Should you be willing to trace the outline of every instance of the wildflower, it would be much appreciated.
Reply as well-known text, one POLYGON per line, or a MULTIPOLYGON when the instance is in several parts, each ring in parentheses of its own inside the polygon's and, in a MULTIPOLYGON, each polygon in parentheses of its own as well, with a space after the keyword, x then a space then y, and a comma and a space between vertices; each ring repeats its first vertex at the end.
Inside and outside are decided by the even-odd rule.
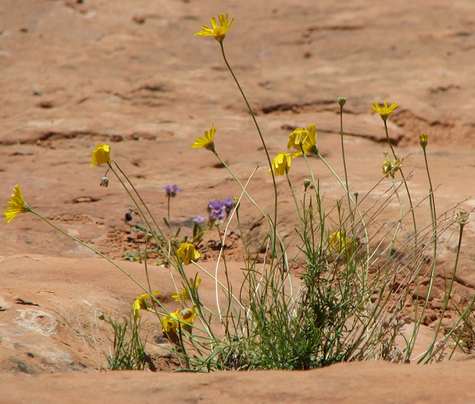
POLYGON ((401 166, 401 162, 399 159, 393 160, 391 160, 386 156, 382 166, 382 171, 384 176, 393 178, 395 177, 395 173, 399 170, 401 166))
POLYGON ((211 200, 208 204, 208 208, 209 220, 212 224, 213 223, 217 221, 221 221, 225 219, 231 208, 228 211, 224 200, 211 200))
POLYGON ((352 238, 346 235, 345 231, 335 231, 328 236, 328 247, 330 251, 335 254, 340 254, 345 253, 351 255, 355 251, 356 245, 356 241, 352 238))
POLYGON ((206 220, 205 217, 201 216, 202 215, 198 215, 192 218, 192 220, 193 224, 197 225, 201 225, 205 223, 206 220))
POLYGON ((166 193, 167 197, 174 197, 178 194, 177 193, 182 191, 181 187, 180 189, 176 184, 169 184, 165 186, 164 189, 166 193))
POLYGON ((290 149, 295 148, 300 154, 302 151, 306 154, 316 151, 316 138, 317 134, 316 127, 313 123, 306 128, 298 128, 290 133, 287 147, 290 149))
POLYGON ((215 151, 214 138, 216 134, 216 129, 212 126, 209 131, 205 131, 204 135, 195 139, 195 141, 192 145, 192 148, 198 149, 201 148, 205 148, 213 152, 215 151))
POLYGON ((132 307, 133 311, 134 319, 138 320, 139 319, 141 314, 140 311, 143 310, 147 310, 150 305, 149 300, 151 302, 153 298, 157 298, 161 295, 159 291, 153 291, 152 294, 145 293, 138 296, 136 298, 133 303, 132 307))
POLYGON ((177 331, 183 329, 191 333, 193 323, 196 317, 196 310, 195 306, 190 307, 192 308, 179 309, 166 315, 162 316, 160 320, 163 334, 170 340, 176 343, 179 341, 177 331))
POLYGON ((272 168, 276 176, 277 175, 282 175, 287 174, 290 169, 292 163, 292 159, 296 156, 289 153, 283 153, 281 152, 276 155, 272 161, 272 168))
POLYGON ((428 135, 426 134, 421 134, 419 137, 420 144, 423 149, 425 149, 428 143, 428 135))
POLYGON ((95 147, 95 148, 92 154, 92 158, 91 163, 94 166, 96 166, 104 164, 109 164, 111 163, 110 154, 110 145, 106 144, 100 144, 95 147))
POLYGON ((172 299, 176 301, 177 302, 184 302, 188 300, 191 300, 190 289, 191 289, 196 292, 202 281, 201 277, 198 274, 194 279, 190 279, 190 283, 191 285, 189 289, 185 287, 179 291, 173 294, 172 295, 172 299))
POLYGON ((4 212, 4 216, 6 223, 10 223, 15 217, 21 213, 30 211, 29 207, 26 203, 23 196, 20 186, 16 184, 13 189, 10 198, 7 203, 7 206, 4 212))
POLYGON ((387 102, 383 102, 385 103, 374 103, 372 104, 372 108, 373 112, 378 113, 383 120, 385 122, 392 112, 393 112, 398 108, 398 104, 396 103, 392 103, 388 106, 387 102))
POLYGON ((221 14, 218 16, 219 26, 215 18, 211 18, 211 27, 204 25, 202 26, 200 31, 195 33, 196 36, 209 37, 213 37, 219 42, 223 41, 233 22, 232 18, 230 19, 227 14, 221 14))
POLYGON ((193 261, 197 261, 201 256, 201 255, 198 250, 195 249, 194 245, 188 242, 182 242, 176 252, 177 257, 183 264, 187 265, 191 263, 193 261))
POLYGON ((229 198, 229 197, 222 200, 223 205, 227 215, 230 213, 235 204, 235 202, 233 198, 229 198))

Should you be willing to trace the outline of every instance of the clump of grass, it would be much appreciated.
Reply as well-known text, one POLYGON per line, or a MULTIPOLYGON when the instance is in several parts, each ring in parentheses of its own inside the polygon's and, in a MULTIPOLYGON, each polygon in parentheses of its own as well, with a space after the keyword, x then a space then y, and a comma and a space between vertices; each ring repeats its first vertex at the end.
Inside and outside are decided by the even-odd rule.
POLYGON ((139 334, 141 312, 148 311, 155 313, 163 335, 169 342, 183 369, 197 371, 224 369, 310 369, 344 361, 379 359, 400 362, 428 363, 452 355, 457 348, 471 349, 473 332, 471 312, 475 305, 475 296, 463 307, 457 309, 458 316, 450 327, 442 327, 442 318, 450 305, 461 250, 464 227, 468 221, 468 213, 437 212, 427 152, 428 135, 420 137, 428 183, 428 194, 417 202, 409 189, 409 177, 405 175, 404 158, 400 158, 391 140, 387 123, 398 104, 373 104, 373 110, 380 116, 392 159, 385 158, 379 180, 365 193, 351 192, 351 170, 345 157, 343 117, 346 98, 338 97, 335 105, 339 110, 343 179, 318 148, 316 124, 298 128, 289 133, 287 148, 271 158, 264 136, 249 100, 225 54, 224 41, 233 21, 227 15, 222 15, 208 27, 204 26, 198 35, 217 39, 221 56, 248 110, 263 148, 272 180, 274 198, 272 213, 265 211, 247 190, 256 170, 243 182, 222 157, 215 142, 217 130, 213 126, 194 141, 192 148, 210 151, 232 177, 239 191, 236 199, 213 200, 208 203, 208 228, 204 227, 205 218, 194 218, 192 234, 182 234, 181 226, 174 230, 170 222, 170 202, 179 188, 170 184, 166 190, 168 201, 164 230, 118 161, 112 160, 110 145, 98 145, 91 156, 93 165, 106 166, 107 170, 101 181, 101 186, 109 186, 109 171, 126 192, 141 222, 135 225, 144 235, 144 248, 136 254, 129 254, 127 258, 143 262, 147 282, 143 285, 118 264, 87 243, 65 232, 26 203, 19 187, 15 188, 4 216, 9 222, 22 212, 30 213, 107 260, 129 278, 142 292, 133 302, 133 320, 109 321, 114 332, 113 351, 108 360, 110 369, 143 369, 146 361, 145 346, 139 334), (416 358, 414 349, 421 327, 425 320, 438 273, 437 258, 442 235, 454 227, 458 229, 458 244, 450 280, 446 282, 440 319, 435 328, 432 342, 416 358), (240 234, 246 233, 241 224, 240 205, 247 202, 260 213, 267 223, 266 232, 255 251, 261 251, 263 256, 252 252, 243 236, 243 280, 238 286, 231 282, 227 264, 225 246, 232 222, 236 224, 240 234), (294 203, 298 254, 291 258, 289 244, 279 233, 278 186, 286 186, 294 203), (151 252, 168 269, 175 288, 173 308, 151 286, 148 264, 151 252), (200 249, 205 231, 216 230, 218 254, 214 270, 207 270, 199 262, 203 255, 200 249), (343 192, 336 201, 326 199, 313 166, 316 161, 327 169, 343 192), (291 168, 300 159, 306 166, 310 177, 304 182, 303 195, 292 179, 291 168), (214 281, 214 303, 203 302, 200 296, 201 275, 214 281), (430 225, 422 226, 416 217, 416 207, 429 203, 430 225), (190 264, 198 271, 190 278, 187 273, 190 264), (291 266, 298 266, 298 274, 291 273, 291 266), (391 207, 395 204, 400 207, 397 214, 391 207), (406 332, 407 324, 412 325, 412 331, 406 332), (277 177, 286 177, 283 185, 277 177))
POLYGON ((111 326, 113 335, 112 350, 107 356, 108 368, 112 370, 143 370, 147 364, 148 356, 145 351, 145 344, 140 335, 138 322, 127 318, 116 320, 102 316, 101 319, 105 321, 111 326))

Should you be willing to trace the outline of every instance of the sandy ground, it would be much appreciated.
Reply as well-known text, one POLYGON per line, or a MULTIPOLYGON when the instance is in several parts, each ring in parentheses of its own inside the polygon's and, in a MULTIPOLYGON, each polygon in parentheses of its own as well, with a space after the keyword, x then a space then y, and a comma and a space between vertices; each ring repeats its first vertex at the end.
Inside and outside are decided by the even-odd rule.
MULTIPOLYGON (((215 41, 194 38, 192 34, 213 15, 226 10, 237 20, 225 43, 229 58, 249 95, 272 154, 284 149, 289 128, 317 123, 319 148, 342 174, 335 97, 347 95, 345 122, 348 163, 353 191, 365 192, 378 180, 385 147, 381 121, 370 113, 370 103, 381 100, 397 101, 401 106, 389 125, 407 171, 413 173, 409 185, 419 200, 428 192, 418 137, 422 131, 430 135, 429 156, 440 212, 461 201, 466 210, 475 207, 474 115, 475 5, 472 0, 438 0, 394 1, 389 4, 368 0, 345 1, 273 0, 265 2, 192 0, 130 1, 95 0, 2 0, 0 7, 0 122, 0 194, 6 200, 14 183, 21 183, 27 200, 72 235, 79 236, 117 259, 134 244, 122 217, 130 205, 116 182, 106 189, 97 186, 104 170, 89 167, 90 151, 96 143, 110 142, 114 158, 120 162, 159 218, 167 214, 163 185, 176 182, 184 190, 172 203, 172 221, 186 225, 192 216, 206 213, 207 200, 237 195, 239 189, 208 152, 190 149, 192 141, 213 123, 218 129, 216 147, 234 171, 244 180, 259 165, 249 189, 264 209, 271 209, 271 181, 255 131, 238 93, 224 67, 215 41)), ((126 314, 138 290, 123 276, 79 246, 26 215, 7 226, 0 225, 0 367, 0 402, 103 402, 106 396, 126 403, 134 394, 144 402, 153 394, 172 402, 208 401, 291 402, 310 400, 353 402, 469 402, 475 400, 470 389, 473 362, 454 362, 425 368, 374 363, 342 365, 307 373, 264 372, 240 374, 187 375, 136 373, 93 373, 104 367, 110 334, 99 313, 126 314)), ((456 284, 457 294, 470 294, 475 289, 474 254, 475 226, 473 221, 466 226, 465 245, 456 284)), ((291 239, 294 221, 291 197, 284 180, 279 181, 282 232, 291 239)), ((321 162, 315 159, 311 163, 329 200, 344 196, 321 162)), ((454 249, 456 227, 448 230, 439 259, 447 263, 454 249)), ((172 289, 167 276, 157 267, 152 275, 159 289, 169 295, 172 289)), ((290 176, 300 185, 308 174, 302 161, 295 162, 290 176)), ((244 204, 248 227, 252 227, 260 215, 244 204)), ((419 207, 421 225, 429 222, 428 207, 419 207)), ((143 276, 139 264, 125 264, 139 277, 143 276)))

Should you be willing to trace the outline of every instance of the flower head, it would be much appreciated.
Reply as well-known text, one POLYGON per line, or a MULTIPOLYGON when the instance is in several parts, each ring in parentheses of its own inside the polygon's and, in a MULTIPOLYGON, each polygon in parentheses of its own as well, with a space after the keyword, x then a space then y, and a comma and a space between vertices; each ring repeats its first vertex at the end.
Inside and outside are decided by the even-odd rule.
POLYGON ((222 201, 223 204, 227 215, 230 213, 235 204, 235 202, 233 198, 228 197, 223 200, 222 201))
POLYGON ((219 25, 215 17, 211 18, 211 27, 204 25, 202 26, 200 31, 195 33, 196 36, 209 37, 214 37, 217 41, 221 42, 223 41, 233 22, 232 18, 230 19, 227 14, 220 14, 218 17, 219 25))
POLYGON ((426 134, 421 134, 419 137, 420 144, 423 149, 425 149, 428 143, 428 135, 426 134))
POLYGON ((349 255, 352 255, 356 248, 356 242, 352 237, 347 236, 346 232, 342 231, 335 231, 328 236, 328 247, 330 251, 335 254, 340 254, 345 253, 349 255))
POLYGON ((464 226, 469 222, 470 217, 470 213, 462 209, 463 210, 459 210, 456 214, 455 220, 459 225, 463 227, 464 226))
POLYGON ((140 311, 143 310, 147 310, 153 298, 157 298, 161 295, 159 291, 153 291, 152 294, 145 293, 138 296, 136 298, 133 303, 132 307, 134 318, 134 319, 138 320, 139 319, 141 314, 140 311))
POLYGON ((95 147, 95 148, 92 154, 92 158, 91 163, 94 166, 96 166, 104 164, 108 164, 111 162, 110 155, 110 145, 106 144, 100 144, 95 147))
POLYGON ((201 256, 201 255, 197 249, 196 251, 196 249, 192 243, 186 242, 182 242, 176 252, 177 257, 183 264, 187 265, 191 263, 193 261, 197 261, 201 256))
POLYGON ((169 184, 165 186, 164 189, 166 193, 167 197, 174 197, 178 194, 177 193, 182 191, 181 187, 180 189, 176 184, 169 184))
POLYGON ((298 128, 292 131, 289 136, 288 145, 287 144, 288 149, 294 149, 298 152, 303 152, 306 154, 316 150, 316 138, 317 134, 316 127, 313 123, 306 128, 298 128))
POLYGON ((196 309, 194 305, 193 307, 189 308, 179 309, 166 315, 162 316, 160 320, 163 334, 171 341, 177 343, 178 339, 177 330, 182 329, 191 332, 193 323, 196 317, 196 309))
POLYGON ((198 149, 201 148, 205 148, 209 150, 214 152, 215 148, 214 143, 214 138, 216 134, 216 128, 212 127, 211 127, 209 131, 205 131, 204 135, 195 139, 195 141, 192 145, 192 148, 198 149))
POLYGON ((20 186, 16 184, 13 189, 10 198, 7 203, 7 206, 4 212, 4 218, 7 223, 11 222, 17 215, 21 213, 30 211, 30 209, 26 203, 23 196, 20 186))
POLYGON ((341 107, 342 109, 345 104, 347 100, 347 98, 343 96, 338 96, 337 98, 337 102, 340 107, 341 107))
POLYGON ((185 287, 171 296, 174 301, 178 302, 184 302, 190 300, 191 300, 190 289, 196 292, 202 281, 201 277, 197 274, 195 278, 194 279, 190 279, 190 288, 185 287))
POLYGON ((389 106, 386 101, 385 103, 373 103, 372 106, 372 111, 378 114, 385 122, 392 112, 393 112, 398 108, 398 104, 396 103, 391 103, 389 106))
POLYGON ((401 162, 399 159, 393 160, 390 159, 386 156, 382 166, 382 171, 384 176, 394 178, 396 173, 400 168, 401 166, 401 162))
POLYGON ((287 174, 290 169, 292 162, 292 160, 295 156, 295 154, 281 152, 276 155, 272 161, 272 170, 274 171, 275 175, 279 175, 278 176, 287 174))

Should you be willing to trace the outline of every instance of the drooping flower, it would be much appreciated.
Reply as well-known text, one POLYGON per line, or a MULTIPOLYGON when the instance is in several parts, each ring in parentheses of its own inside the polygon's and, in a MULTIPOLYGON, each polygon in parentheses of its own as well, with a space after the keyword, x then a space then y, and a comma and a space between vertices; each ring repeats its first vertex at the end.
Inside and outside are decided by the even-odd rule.
POLYGON ((176 252, 177 257, 183 264, 187 265, 191 263, 193 261, 197 261, 201 256, 200 252, 196 249, 192 243, 186 242, 182 242, 176 252))
POLYGON ((6 223, 10 223, 15 217, 21 213, 30 211, 30 207, 26 204, 20 187, 17 183, 12 190, 12 193, 7 203, 7 206, 4 211, 4 216, 6 223))
POLYGON ((393 160, 390 159, 386 156, 382 166, 382 171, 384 176, 394 178, 396 173, 400 168, 401 166, 401 162, 399 159, 393 160))
POLYGON ((110 157, 110 153, 111 149, 109 144, 100 144, 95 147, 95 148, 92 153, 92 157, 91 164, 94 166, 98 166, 104 164, 110 164, 111 161, 110 157))
POLYGON ((290 133, 287 146, 289 150, 294 148, 296 151, 301 153, 302 151, 306 154, 316 151, 316 140, 317 134, 316 127, 313 123, 306 128, 297 128, 290 133))
POLYGON ((296 156, 290 153, 285 153, 281 152, 276 155, 272 161, 272 168, 275 174, 279 176, 284 175, 289 171, 292 163, 292 159, 296 156))
POLYGON ((172 342, 177 343, 179 339, 178 338, 178 330, 183 329, 187 331, 187 332, 191 332, 194 321, 196 317, 196 309, 194 305, 193 307, 189 308, 179 309, 166 315, 162 316, 160 320, 163 334, 172 342))
POLYGON ((176 184, 169 184, 165 186, 164 189, 166 193, 167 197, 174 197, 178 194, 177 193, 182 191, 181 187, 180 189, 176 184))
POLYGON ((223 41, 233 22, 233 18, 229 18, 227 14, 220 14, 218 17, 219 25, 215 17, 211 18, 211 27, 204 25, 200 28, 202 29, 194 34, 197 36, 208 37, 214 37, 217 41, 221 42, 223 41))
MULTIPOLYGON (((176 301, 177 302, 184 302, 192 299, 191 298, 191 297, 189 288, 185 287, 173 294, 172 295, 172 299, 176 301)), ((200 285, 202 281, 201 277, 198 274, 194 279, 190 279, 190 287, 193 291, 197 291, 197 290, 200 285)))
POLYGON ((214 138, 216 134, 216 128, 212 127, 211 127, 209 131, 205 131, 204 135, 195 139, 195 141, 192 145, 192 148, 198 149, 201 148, 206 148, 206 149, 214 152, 215 148, 214 142, 214 138))
POLYGON ((159 291, 153 291, 152 294, 145 293, 138 296, 135 299, 132 306, 134 318, 137 320, 139 319, 141 315, 140 311, 143 310, 147 310, 150 306, 151 302, 153 298, 157 298, 161 295, 159 291))
POLYGON ((392 103, 388 106, 387 102, 381 103, 376 103, 376 102, 372 104, 372 108, 373 112, 378 113, 383 120, 385 122, 392 112, 393 112, 398 108, 398 104, 396 103, 392 103))
POLYGON ((355 250, 356 246, 356 242, 352 237, 347 236, 346 232, 342 231, 335 231, 328 236, 328 247, 331 252, 335 254, 341 254, 343 253, 351 255, 355 250))

